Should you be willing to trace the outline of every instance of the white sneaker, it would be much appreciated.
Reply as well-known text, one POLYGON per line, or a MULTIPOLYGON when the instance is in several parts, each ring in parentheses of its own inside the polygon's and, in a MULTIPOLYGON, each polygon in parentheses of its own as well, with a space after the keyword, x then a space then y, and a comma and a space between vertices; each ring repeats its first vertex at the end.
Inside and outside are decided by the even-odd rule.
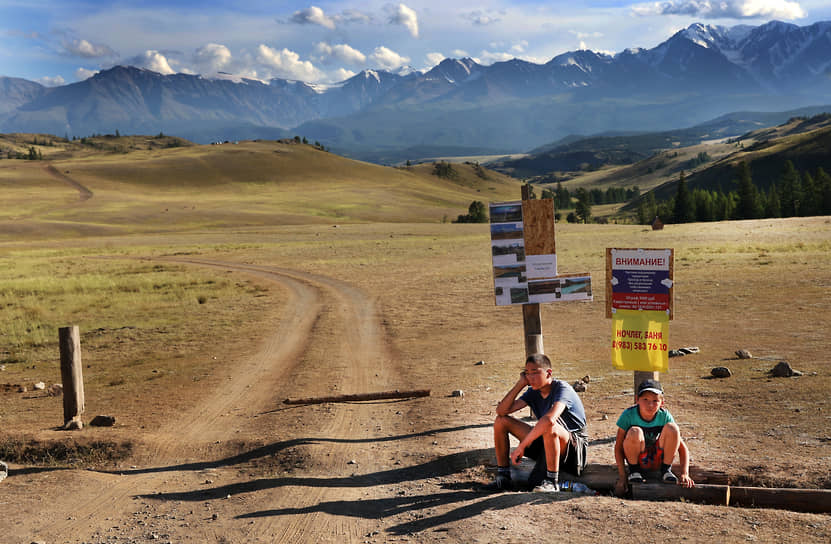
POLYGON ((545 478, 539 485, 533 488, 533 492, 550 493, 558 493, 560 490, 559 485, 545 478))
POLYGON ((632 471, 628 476, 628 482, 631 483, 641 483, 645 481, 644 477, 642 476, 640 472, 636 471, 632 471))

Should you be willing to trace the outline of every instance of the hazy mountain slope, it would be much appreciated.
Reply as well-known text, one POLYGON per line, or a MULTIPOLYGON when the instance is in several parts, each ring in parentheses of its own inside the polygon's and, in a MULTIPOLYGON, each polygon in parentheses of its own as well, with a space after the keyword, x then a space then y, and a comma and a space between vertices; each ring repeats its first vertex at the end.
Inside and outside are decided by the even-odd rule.
POLYGON ((520 152, 576 133, 589 134, 609 131, 646 132, 693 125, 738 110, 778 111, 826 103, 831 90, 831 23, 819 23, 806 27, 774 22, 757 27, 724 27, 696 24, 680 31, 652 49, 630 49, 615 55, 586 51, 566 52, 541 65, 517 59, 483 66, 470 59, 447 59, 427 72, 403 75, 368 69, 343 82, 329 86, 277 79, 267 83, 227 77, 211 79, 185 74, 165 75, 121 66, 103 71, 85 81, 42 91, 0 85, 0 103, 6 104, 6 114, 0 113, 0 132, 43 132, 80 137, 94 133, 167 133, 187 136, 203 143, 216 140, 279 136, 295 133, 355 157, 381 150, 387 158, 396 150, 426 144, 520 152))

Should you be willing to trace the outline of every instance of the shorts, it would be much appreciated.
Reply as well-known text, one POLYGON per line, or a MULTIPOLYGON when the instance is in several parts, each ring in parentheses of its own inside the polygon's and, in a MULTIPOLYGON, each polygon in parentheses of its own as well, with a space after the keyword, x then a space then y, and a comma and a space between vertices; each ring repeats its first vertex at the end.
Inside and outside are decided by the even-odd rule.
POLYGON ((657 471, 660 469, 663 462, 663 457, 664 451, 656 442, 650 446, 647 446, 646 450, 640 453, 638 459, 638 464, 640 468, 649 471, 657 471))
MULTIPOLYGON (((565 451, 561 452, 560 461, 560 470, 568 473, 574 476, 580 476, 586 465, 588 438, 584 429, 580 429, 582 430, 569 432, 571 437, 565 451)), ((528 446, 524 452, 525 456, 535 460, 544 459, 544 443, 542 437, 539 437, 528 446)))

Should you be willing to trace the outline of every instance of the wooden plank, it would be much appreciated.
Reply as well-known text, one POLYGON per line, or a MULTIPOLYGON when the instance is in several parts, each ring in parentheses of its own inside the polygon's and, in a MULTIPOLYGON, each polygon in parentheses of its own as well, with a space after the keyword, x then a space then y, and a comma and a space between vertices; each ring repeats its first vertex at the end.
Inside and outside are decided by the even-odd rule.
POLYGON ((285 399, 284 404, 296 405, 341 402, 408 398, 423 397, 430 396, 430 389, 424 390, 417 390, 401 391, 397 390, 373 393, 349 394, 311 398, 291 399, 285 399))
POLYGON ((831 489, 804 489, 782 488, 737 487, 731 486, 730 504, 738 506, 768 508, 776 508, 809 513, 831 513, 831 489))
POLYGON ((659 483, 638 483, 630 485, 633 499, 641 500, 683 500, 691 502, 720 505, 729 505, 731 486, 711 484, 697 484, 692 488, 686 488, 675 484, 659 483))
POLYGON ((539 200, 523 200, 522 206, 525 247, 525 255, 550 255, 556 253, 554 204, 552 199, 541 199, 539 200))
POLYGON ((693 488, 686 488, 676 485, 660 483, 642 483, 631 485, 633 498, 643 500, 665 500, 682 499, 693 502, 760 508, 776 508, 786 510, 813 513, 831 513, 831 489, 766 488, 733 486, 710 484, 698 484, 693 488))
MULTIPOLYGON (((618 477, 617 467, 614 465, 605 465, 589 463, 582 475, 576 480, 586 484, 593 489, 600 491, 610 490, 613 489, 618 477)), ((729 483, 729 477, 725 472, 713 470, 693 465, 689 469, 691 478, 698 484, 716 484, 725 485, 729 483)), ((672 467, 676 474, 680 474, 680 467, 676 465, 672 467)), ((648 478, 657 478, 657 473, 653 474, 649 473, 648 478)))

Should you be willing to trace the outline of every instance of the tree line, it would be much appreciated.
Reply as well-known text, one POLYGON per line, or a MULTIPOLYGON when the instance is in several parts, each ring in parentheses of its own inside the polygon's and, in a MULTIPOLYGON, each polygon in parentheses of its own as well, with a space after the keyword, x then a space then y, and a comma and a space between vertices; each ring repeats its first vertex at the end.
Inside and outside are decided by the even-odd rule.
POLYGON ((675 196, 669 200, 657 202, 652 191, 638 202, 637 219, 640 224, 650 224, 656 216, 667 222, 678 223, 822 215, 831 215, 831 177, 821 166, 812 172, 799 172, 791 161, 787 159, 777 180, 766 190, 758 188, 753 181, 750 168, 745 161, 737 165, 733 182, 736 189, 726 192, 721 190, 689 189, 682 170, 675 196))

